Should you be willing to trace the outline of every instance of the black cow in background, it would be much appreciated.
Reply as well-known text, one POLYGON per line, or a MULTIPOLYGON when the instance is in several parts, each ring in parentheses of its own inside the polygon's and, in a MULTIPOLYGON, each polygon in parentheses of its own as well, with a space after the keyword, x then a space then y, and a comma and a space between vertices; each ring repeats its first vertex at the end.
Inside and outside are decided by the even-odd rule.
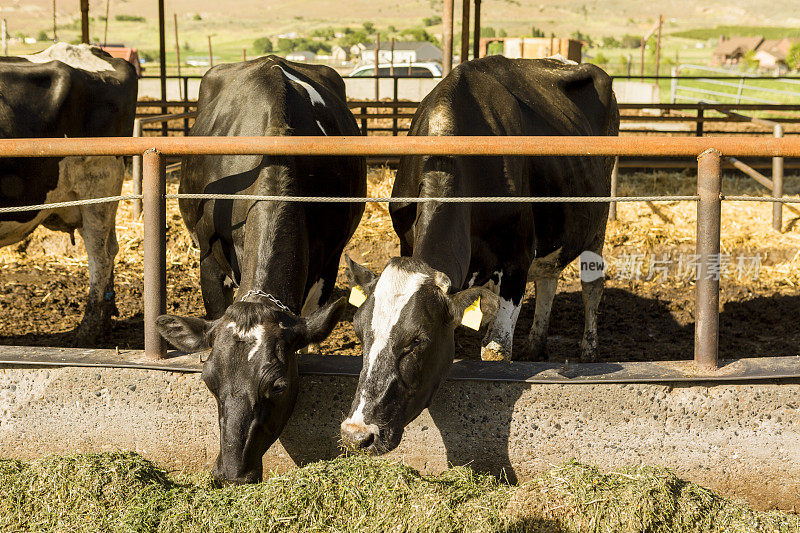
MULTIPOLYGON (((211 355, 204 365, 203 378, 218 402, 221 443, 213 474, 221 481, 239 483, 260 481, 262 473, 262 456, 280 434, 294 406, 298 390, 297 350, 327 337, 347 304, 344 298, 323 306, 333 291, 342 250, 357 227, 364 209, 363 203, 312 203, 181 199, 181 215, 200 250, 201 289, 207 314, 205 319, 164 315, 157 320, 162 335, 176 347, 190 352, 211 347, 211 355), (238 301, 234 302, 234 287, 238 287, 238 301)), ((213 67, 202 79, 198 105, 198 115, 190 134, 194 136, 329 135, 359 135, 357 124, 346 104, 344 82, 334 70, 323 66, 292 63, 273 55, 250 61, 213 67)), ((208 193, 309 196, 364 196, 366 192, 366 163, 364 157, 308 157, 208 156, 184 157, 180 188, 181 193, 208 193)))
MULTIPOLYGON (((88 137, 131 136, 135 114, 138 83, 136 74, 129 62, 111 56, 97 47, 59 43, 37 54, 17 57, 0 57, 0 138, 88 137)), ((118 249, 115 227, 117 202, 38 211, 0 214, 0 246, 6 246, 22 240, 39 225, 73 234, 77 228, 87 249, 90 283, 85 310, 75 338, 76 344, 90 344, 111 325, 111 315, 116 314, 113 274, 113 263, 118 249)), ((0 207, 6 207, 58 202, 120 195, 124 176, 123 157, 72 156, 61 158, 0 158, 0 207)))
MULTIPOLYGON (((474 322, 490 326, 483 342, 482 356, 487 359, 511 359, 513 334, 529 274, 535 281, 536 309, 528 350, 521 358, 543 359, 550 311, 560 272, 584 251, 602 255, 608 203, 433 203, 391 204, 390 211, 404 257, 391 259, 380 277, 351 261, 349 266, 351 283, 360 287, 368 297, 355 314, 354 327, 363 345, 364 363, 349 417, 342 424, 343 441, 374 453, 384 453, 398 446, 405 426, 429 404, 454 359, 453 332, 470 306, 474 322), (489 282, 493 290, 480 286, 489 282)), ((424 99, 414 117, 410 134, 420 136, 477 135, 492 136, 617 135, 619 116, 609 76, 597 66, 568 64, 559 60, 515 60, 496 55, 464 63, 455 69, 424 99)), ((408 156, 401 159, 392 194, 397 197, 560 196, 608 196, 612 157, 408 156)), ((581 360, 593 360, 597 346, 596 315, 603 287, 603 277, 584 282, 585 330, 581 346, 581 360)))

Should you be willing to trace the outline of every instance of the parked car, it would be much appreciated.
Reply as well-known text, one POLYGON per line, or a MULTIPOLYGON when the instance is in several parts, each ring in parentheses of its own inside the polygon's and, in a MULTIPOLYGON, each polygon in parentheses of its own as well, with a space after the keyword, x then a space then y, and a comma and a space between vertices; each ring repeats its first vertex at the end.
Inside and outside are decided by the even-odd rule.
MULTIPOLYGON (((396 77, 431 78, 438 78, 442 77, 442 70, 440 65, 435 62, 416 62, 412 63, 394 64, 394 74, 396 77)), ((355 68, 347 77, 371 77, 375 75, 375 68, 374 64, 365 64, 355 68)), ((379 63, 378 75, 382 77, 390 77, 391 67, 390 63, 379 63)))

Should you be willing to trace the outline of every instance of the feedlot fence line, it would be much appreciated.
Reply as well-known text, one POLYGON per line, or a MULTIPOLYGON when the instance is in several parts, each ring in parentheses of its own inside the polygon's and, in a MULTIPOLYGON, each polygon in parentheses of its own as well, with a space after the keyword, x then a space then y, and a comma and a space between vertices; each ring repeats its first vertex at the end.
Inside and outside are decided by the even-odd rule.
MULTIPOLYGON (((698 138, 650 137, 631 142, 629 137, 573 137, 289 137, 245 137, 81 138, 0 139, 0 157, 55 157, 77 155, 141 155, 143 185, 141 194, 66 202, 61 204, 78 205, 143 198, 144 316, 145 355, 158 359, 166 356, 166 344, 156 329, 156 318, 166 311, 166 200, 178 198, 209 198, 283 201, 364 202, 605 202, 628 201, 695 201, 697 208, 696 254, 699 260, 696 284, 696 308, 694 359, 697 367, 706 371, 718 367, 719 323, 719 278, 708 275, 720 260, 721 204, 723 200, 786 203, 800 203, 800 199, 741 196, 724 197, 721 193, 721 164, 723 153, 730 156, 800 156, 800 138, 743 139, 730 137, 698 138), (698 194, 693 196, 610 197, 552 197, 408 198, 355 198, 234 195, 166 194, 166 155, 296 155, 333 156, 387 154, 403 155, 460 155, 577 156, 655 155, 698 156, 698 194)), ((18 209, 44 206, 22 206, 9 209, 18 209)))
MULTIPOLYGON (((700 196, 624 196, 602 197, 422 197, 338 197, 259 195, 181 193, 179 194, 166 194, 165 199, 196 199, 266 201, 313 203, 496 203, 621 203, 699 201, 700 196)), ((54 203, 7 207, 0 207, 0 214, 60 209, 62 208, 143 199, 143 194, 130 194, 118 196, 95 198, 54 203)), ((719 195, 722 201, 779 203, 788 204, 800 203, 800 198, 777 198, 757 196, 735 196, 719 195)))

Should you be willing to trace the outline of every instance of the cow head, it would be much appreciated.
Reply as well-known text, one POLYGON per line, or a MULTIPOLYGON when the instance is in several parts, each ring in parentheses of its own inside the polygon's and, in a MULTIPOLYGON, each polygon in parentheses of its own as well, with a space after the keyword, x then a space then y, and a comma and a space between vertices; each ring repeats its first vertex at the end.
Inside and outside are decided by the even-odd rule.
POLYGON ((232 304, 220 319, 213 321, 198 318, 163 315, 156 320, 161 336, 179 349, 189 352, 212 348, 203 368, 202 378, 217 401, 220 430, 220 451, 213 469, 213 476, 220 482, 238 484, 259 482, 262 476, 262 456, 273 442, 278 438, 294 407, 298 391, 298 370, 296 351, 311 343, 321 342, 329 335, 346 306, 346 300, 342 298, 323 307, 307 317, 300 318, 289 311, 280 309, 261 296, 250 295, 232 304))
POLYGON ((376 455, 391 451, 399 444, 405 427, 427 407, 446 376, 454 358, 454 330, 461 322, 466 309, 477 304, 482 312, 481 324, 492 321, 498 307, 498 297, 491 291, 482 287, 469 288, 458 292, 451 291, 449 277, 418 260, 405 257, 391 259, 379 277, 347 258, 350 283, 364 299, 354 316, 354 329, 363 347, 364 361, 356 392, 348 418, 341 425, 342 439, 346 446, 362 449, 376 455))

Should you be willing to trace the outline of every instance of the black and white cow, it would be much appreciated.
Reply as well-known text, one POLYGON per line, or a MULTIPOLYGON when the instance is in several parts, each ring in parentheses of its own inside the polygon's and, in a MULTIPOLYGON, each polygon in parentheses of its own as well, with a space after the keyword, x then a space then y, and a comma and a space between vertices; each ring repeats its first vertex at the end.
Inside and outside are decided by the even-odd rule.
MULTIPOLYGON (((359 223, 363 210, 363 203, 312 203, 181 199, 181 215, 200 250, 201 288, 207 315, 205 319, 164 315, 157 320, 162 335, 178 348, 191 352, 210 347, 211 353, 204 366, 203 378, 218 402, 221 444, 213 475, 221 481, 239 483, 261 480, 263 454, 279 436, 293 408, 298 390, 297 350, 327 337, 347 304, 343 298, 323 306, 333 291, 342 250, 359 223), (234 302, 234 286, 238 287, 239 300, 234 302)), ((273 55, 250 61, 213 67, 202 79, 198 104, 198 115, 190 134, 194 136, 331 135, 359 135, 357 124, 346 104, 344 82, 334 70, 323 66, 292 63, 273 55)), ((366 165, 364 157, 193 156, 184 158, 179 192, 303 196, 364 196, 366 192, 366 165)))
MULTIPOLYGON (((475 320, 489 326, 482 348, 483 359, 511 359, 513 333, 529 274, 535 280, 536 306, 529 351, 519 358, 544 358, 549 315, 560 272, 584 251, 602 254, 608 207, 607 203, 435 203, 392 204, 390 210, 404 257, 391 259, 379 277, 350 261, 350 281, 368 296, 355 315, 354 327, 363 344, 364 363, 349 417, 341 424, 344 442, 380 454, 398 446, 404 427, 427 406, 446 375, 454 357, 453 332, 472 303, 481 309, 483 317, 475 320)), ((465 63, 452 71, 422 102, 412 122, 411 135, 425 136, 472 135, 617 135, 619 118, 609 76, 595 65, 572 65, 556 60, 516 60, 493 56, 465 63)), ((561 196, 608 196, 612 157, 538 157, 412 156, 402 158, 392 193, 394 197, 561 196)), ((585 326, 580 359, 593 360, 597 345, 596 314, 603 287, 603 277, 583 284, 585 326)))
MULTIPOLYGON (((131 136, 137 97, 137 75, 129 62, 112 57, 97 47, 59 43, 37 54, 17 57, 0 57, 0 138, 82 137, 131 136)), ((76 335, 77 344, 89 343, 110 326, 111 316, 116 313, 112 265, 118 249, 114 224, 117 202, 49 210, 0 214, 0 247, 25 239, 40 223, 51 229, 72 233, 77 229, 84 241, 87 250, 90 282, 88 298, 83 318, 76 335)), ((74 157, 59 158, 0 158, 0 207, 29 205, 119 195, 124 177, 123 157, 74 157)))

